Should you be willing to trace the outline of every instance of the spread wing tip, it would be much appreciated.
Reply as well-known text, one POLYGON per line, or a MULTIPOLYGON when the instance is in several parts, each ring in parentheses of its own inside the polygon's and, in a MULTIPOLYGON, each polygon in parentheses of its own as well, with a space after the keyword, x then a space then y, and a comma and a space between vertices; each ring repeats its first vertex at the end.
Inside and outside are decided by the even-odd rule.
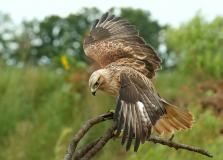
POLYGON ((94 21, 94 25, 93 23, 91 30, 93 30, 97 25, 99 21, 99 19, 97 19, 94 21))
POLYGON ((95 20, 93 25, 92 26, 91 30, 96 28, 96 27, 102 23, 107 19, 110 14, 109 12, 105 12, 101 17, 102 18, 98 19, 95 20))
POLYGON ((91 30, 96 28, 100 26, 106 22, 111 21, 116 21, 120 20, 120 17, 117 17, 113 14, 109 12, 105 12, 101 17, 100 19, 96 19, 94 25, 93 25, 91 30))

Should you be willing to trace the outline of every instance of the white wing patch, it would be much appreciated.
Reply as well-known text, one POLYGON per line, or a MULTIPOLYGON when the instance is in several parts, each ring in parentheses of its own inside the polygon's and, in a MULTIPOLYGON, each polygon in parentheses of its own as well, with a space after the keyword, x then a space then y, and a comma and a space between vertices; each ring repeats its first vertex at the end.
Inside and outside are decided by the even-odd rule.
POLYGON ((141 115, 143 119, 141 119, 145 122, 149 121, 149 118, 147 112, 146 112, 144 104, 140 101, 137 101, 136 104, 139 109, 141 115))
POLYGON ((140 111, 143 115, 143 111, 144 105, 142 102, 138 101, 136 102, 138 103, 136 103, 139 108, 140 111))

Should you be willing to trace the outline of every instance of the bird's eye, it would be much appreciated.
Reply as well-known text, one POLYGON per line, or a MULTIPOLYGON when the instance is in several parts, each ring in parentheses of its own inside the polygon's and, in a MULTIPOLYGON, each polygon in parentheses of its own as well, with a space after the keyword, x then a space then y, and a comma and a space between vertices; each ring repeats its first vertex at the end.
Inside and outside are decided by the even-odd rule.
POLYGON ((94 87, 97 87, 99 84, 98 80, 94 85, 94 87))

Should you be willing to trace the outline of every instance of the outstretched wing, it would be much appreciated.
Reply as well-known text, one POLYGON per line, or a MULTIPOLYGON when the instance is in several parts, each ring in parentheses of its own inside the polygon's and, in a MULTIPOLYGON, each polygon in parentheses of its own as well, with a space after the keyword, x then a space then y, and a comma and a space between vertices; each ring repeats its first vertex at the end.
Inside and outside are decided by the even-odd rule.
POLYGON ((128 21, 119 18, 109 14, 105 13, 100 20, 97 19, 90 32, 90 35, 86 37, 83 44, 86 55, 98 63, 102 67, 104 67, 112 62, 122 58, 131 58, 142 61, 146 66, 150 68, 150 72, 154 72, 161 67, 160 66, 161 61, 160 59, 152 47, 144 41, 142 37, 140 37, 134 25, 130 25, 128 21))
POLYGON ((146 139, 150 136, 152 127, 162 115, 164 115, 166 111, 163 107, 162 103, 160 102, 160 98, 155 92, 151 86, 144 80, 148 79, 143 79, 143 75, 136 71, 127 72, 122 72, 120 76, 121 84, 119 95, 117 103, 115 115, 115 119, 117 123, 117 135, 119 135, 123 129, 122 145, 127 141, 126 150, 129 150, 132 142, 132 139, 135 138, 134 151, 137 151, 140 143, 144 143, 146 139))

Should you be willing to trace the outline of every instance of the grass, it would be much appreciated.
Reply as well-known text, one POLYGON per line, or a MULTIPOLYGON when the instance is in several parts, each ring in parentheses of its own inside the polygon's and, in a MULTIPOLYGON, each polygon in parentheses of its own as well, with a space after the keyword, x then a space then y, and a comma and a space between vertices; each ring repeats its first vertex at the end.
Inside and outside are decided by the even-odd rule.
MULTIPOLYGON (((37 160, 41 159, 56 160, 62 159, 68 143, 73 134, 87 119, 110 109, 114 109, 115 101, 106 95, 101 93, 94 97, 90 95, 87 86, 87 79, 88 75, 81 71, 74 71, 73 74, 56 71, 50 68, 35 68, 29 67, 21 69, 12 67, 2 67, 0 70, 1 75, 0 82, 0 159, 9 160, 37 160)), ((186 106, 195 114, 196 120, 193 129, 183 133, 179 133, 175 136, 176 140, 182 142, 203 147, 214 153, 214 160, 220 160, 223 156, 223 138, 219 133, 222 120, 214 115, 210 110, 203 112, 200 108, 196 100, 196 92, 194 92, 197 82, 187 76, 173 72, 171 73, 161 73, 157 76, 156 85, 160 93, 166 98, 172 102, 186 106)), ((164 159, 208 159, 204 157, 187 151, 176 151, 167 147, 156 144, 146 144, 142 145, 138 153, 129 152, 127 154, 118 140, 114 141, 110 141, 95 159, 164 159)), ((85 138, 81 145, 85 144, 94 138, 100 136, 105 130, 109 123, 105 122, 90 132, 85 138)))

